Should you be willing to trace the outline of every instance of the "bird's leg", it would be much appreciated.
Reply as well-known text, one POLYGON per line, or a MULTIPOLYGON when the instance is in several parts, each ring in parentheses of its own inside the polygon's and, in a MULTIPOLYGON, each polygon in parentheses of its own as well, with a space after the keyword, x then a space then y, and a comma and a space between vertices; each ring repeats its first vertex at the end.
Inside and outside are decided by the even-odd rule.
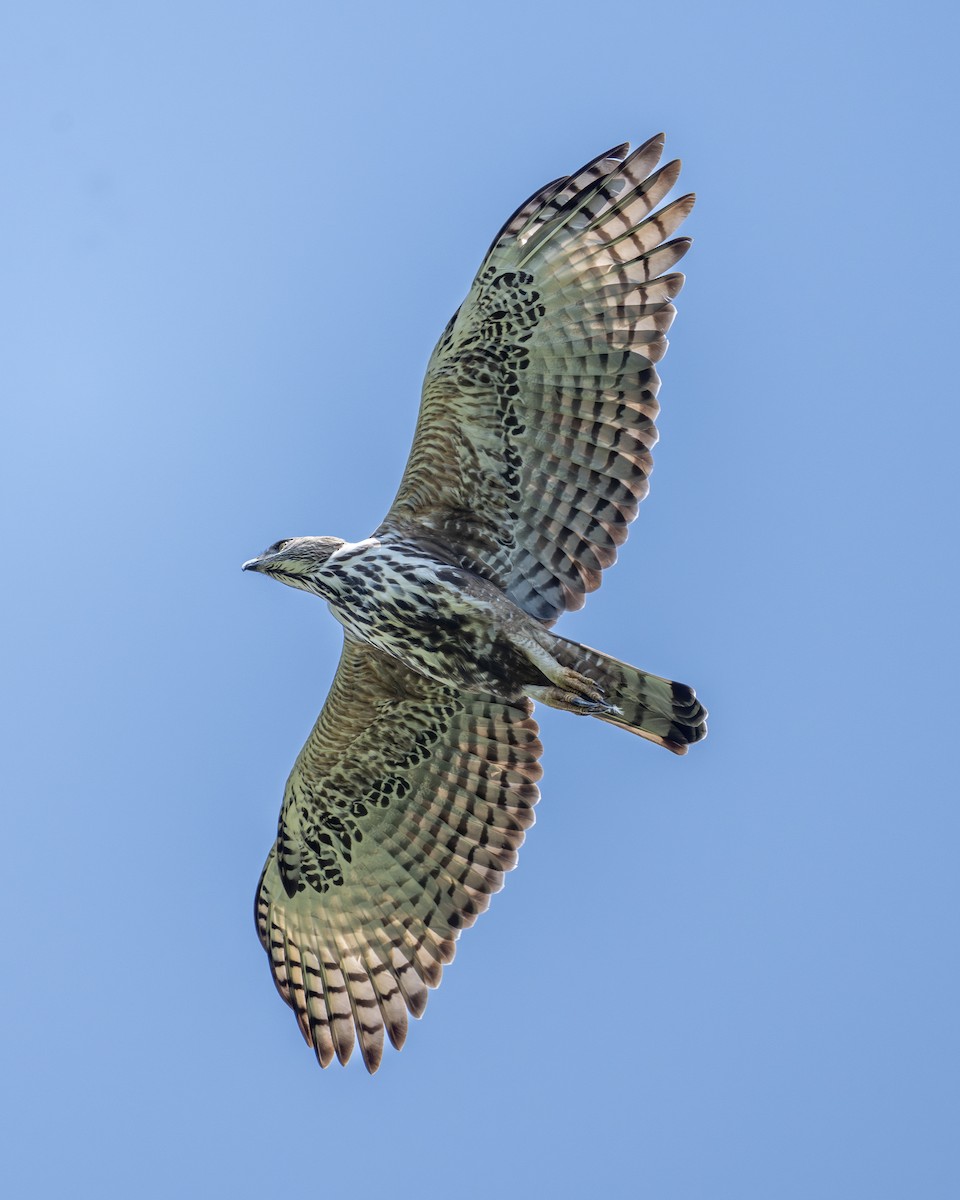
POLYGON ((578 691, 574 691, 555 686, 528 686, 526 691, 530 698, 552 707, 580 715, 605 716, 617 716, 623 713, 619 707, 610 704, 601 698, 597 700, 590 698, 578 691))
POLYGON ((532 665, 554 685, 553 687, 527 687, 527 692, 531 697, 554 707, 583 712, 617 711, 605 703, 605 693, 595 682, 584 675, 561 664, 550 651, 528 628, 514 633, 511 640, 517 649, 521 651, 532 665))

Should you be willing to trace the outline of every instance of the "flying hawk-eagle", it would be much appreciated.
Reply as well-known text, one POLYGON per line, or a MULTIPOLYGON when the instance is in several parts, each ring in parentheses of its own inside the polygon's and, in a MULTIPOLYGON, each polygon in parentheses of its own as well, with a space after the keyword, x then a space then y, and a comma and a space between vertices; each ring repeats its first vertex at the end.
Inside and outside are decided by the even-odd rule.
POLYGON ((446 327, 428 364, 413 446, 395 501, 374 535, 355 543, 329 536, 283 539, 243 566, 324 598, 344 629, 344 648, 328 699, 287 780, 278 829, 258 887, 255 920, 277 986, 321 1065, 349 1060, 356 1039, 371 1073, 381 1062, 385 1034, 398 1050, 406 1039, 408 1011, 419 1018, 458 937, 489 906, 534 819, 541 748, 531 700, 599 719, 679 753, 706 735, 705 711, 690 687, 656 677, 550 632, 561 612, 579 609, 614 560, 649 485, 659 382, 654 364, 663 356, 683 276, 672 270, 690 243, 673 235, 694 204, 690 194, 654 211, 679 177, 676 160, 655 171, 664 144, 661 134, 632 151, 622 144, 540 189, 512 215, 494 239, 465 301, 446 327))

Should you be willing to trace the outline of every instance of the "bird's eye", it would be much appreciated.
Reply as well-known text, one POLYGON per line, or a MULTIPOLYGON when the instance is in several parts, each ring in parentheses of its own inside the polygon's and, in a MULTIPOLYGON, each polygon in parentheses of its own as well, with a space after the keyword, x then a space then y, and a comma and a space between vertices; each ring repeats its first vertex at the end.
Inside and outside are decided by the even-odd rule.
POLYGON ((281 539, 269 547, 266 553, 271 554, 280 552, 292 539, 281 539))

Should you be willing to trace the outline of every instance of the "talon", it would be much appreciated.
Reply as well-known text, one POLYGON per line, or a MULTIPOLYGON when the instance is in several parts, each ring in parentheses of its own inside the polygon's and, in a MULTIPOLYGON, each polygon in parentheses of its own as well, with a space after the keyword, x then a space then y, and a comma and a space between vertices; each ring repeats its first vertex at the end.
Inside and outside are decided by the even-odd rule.
POLYGON ((591 715, 610 712, 611 707, 602 700, 596 700, 583 694, 582 692, 563 691, 558 694, 564 698, 571 711, 591 715))
POLYGON ((579 715, 604 716, 620 716, 623 710, 602 700, 594 700, 584 695, 582 691, 573 691, 555 686, 527 688, 527 694, 533 699, 553 707, 579 715))
POLYGON ((559 682, 561 687, 595 704, 602 705, 605 700, 605 693, 594 681, 571 669, 565 669, 562 678, 559 682))

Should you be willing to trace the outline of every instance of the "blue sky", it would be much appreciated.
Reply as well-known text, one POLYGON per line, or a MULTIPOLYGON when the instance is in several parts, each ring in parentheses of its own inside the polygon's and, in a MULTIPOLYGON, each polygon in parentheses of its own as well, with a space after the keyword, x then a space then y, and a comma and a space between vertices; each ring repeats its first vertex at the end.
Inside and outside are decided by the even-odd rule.
POLYGON ((6 7, 0 34, 3 127, 0 520, 3 524, 5 956, 0 1097, 13 1144, 4 1169, 17 1195, 262 1196, 278 1189, 355 1196, 615 1195, 673 1200, 957 1196, 958 1043, 957 561, 955 17, 943 6, 704 4, 592 9, 562 2, 471 6, 46 3, 6 7), (340 630, 313 599, 241 574, 239 564, 281 535, 369 533, 389 505, 407 452, 425 360, 501 221, 533 188, 625 138, 664 130, 699 200, 664 380, 660 444, 651 492, 618 567, 564 633, 696 686, 712 712, 710 739, 681 760, 599 724, 541 711, 546 771, 538 820, 504 892, 470 933, 404 1050, 370 1080, 359 1063, 320 1073, 274 989, 252 925, 252 899, 288 769, 320 706, 338 655, 340 630))

